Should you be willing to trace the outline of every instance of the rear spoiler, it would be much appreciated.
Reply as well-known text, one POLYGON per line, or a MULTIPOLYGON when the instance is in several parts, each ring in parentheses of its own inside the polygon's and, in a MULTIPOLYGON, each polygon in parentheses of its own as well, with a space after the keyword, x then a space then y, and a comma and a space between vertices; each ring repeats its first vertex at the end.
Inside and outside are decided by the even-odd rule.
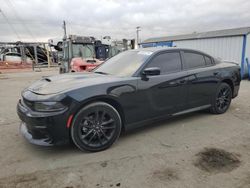
POLYGON ((240 65, 238 63, 226 60, 224 60, 221 62, 233 64, 236 65, 240 65))

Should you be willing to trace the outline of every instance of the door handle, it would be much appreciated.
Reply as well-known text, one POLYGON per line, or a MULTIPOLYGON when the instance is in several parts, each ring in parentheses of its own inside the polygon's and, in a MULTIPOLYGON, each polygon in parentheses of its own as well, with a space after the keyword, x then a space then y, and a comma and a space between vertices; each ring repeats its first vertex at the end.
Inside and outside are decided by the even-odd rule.
POLYGON ((172 86, 177 84, 177 82, 173 81, 169 83, 169 85, 173 85, 172 86))
POLYGON ((215 76, 219 74, 219 72, 215 72, 213 73, 215 76))
POLYGON ((186 83, 186 81, 184 78, 183 80, 181 80, 177 83, 182 84, 186 83))
POLYGON ((188 81, 184 79, 183 80, 173 81, 170 82, 169 85, 174 86, 186 83, 188 81))

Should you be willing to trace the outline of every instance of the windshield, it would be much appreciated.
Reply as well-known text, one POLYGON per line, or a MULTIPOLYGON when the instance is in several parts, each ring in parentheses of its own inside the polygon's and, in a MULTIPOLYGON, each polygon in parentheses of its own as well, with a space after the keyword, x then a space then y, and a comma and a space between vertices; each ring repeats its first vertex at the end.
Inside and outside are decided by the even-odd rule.
POLYGON ((108 60, 96 69, 95 68, 94 72, 97 72, 109 74, 120 76, 132 76, 136 71, 145 61, 152 53, 153 52, 145 51, 125 51, 115 56, 108 60))
POLYGON ((93 58, 94 54, 94 48, 92 44, 74 44, 73 43, 72 48, 73 57, 91 58, 93 58))

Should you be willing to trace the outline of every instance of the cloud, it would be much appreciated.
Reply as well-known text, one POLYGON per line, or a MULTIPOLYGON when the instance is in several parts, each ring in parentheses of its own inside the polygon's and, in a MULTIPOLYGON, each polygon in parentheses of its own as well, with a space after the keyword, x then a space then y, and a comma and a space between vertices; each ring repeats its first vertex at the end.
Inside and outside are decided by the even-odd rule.
POLYGON ((246 0, 182 0, 178 1, 174 0, 139 0, 135 1, 129 0, 91 0, 87 1, 79 0, 73 0, 69 1, 63 0, 0 0, 0 8, 6 17, 0 13, 0 41, 15 41, 19 40, 30 41, 46 41, 50 38, 62 38, 63 34, 62 25, 62 21, 66 19, 67 25, 68 33, 82 35, 99 37, 108 35, 115 39, 130 38, 135 38, 135 26, 141 26, 142 30, 140 34, 141 38, 144 39, 151 37, 181 34, 195 32, 199 32, 218 29, 249 26, 250 14, 250 1, 246 0), (7 24, 7 19, 11 25, 7 24))

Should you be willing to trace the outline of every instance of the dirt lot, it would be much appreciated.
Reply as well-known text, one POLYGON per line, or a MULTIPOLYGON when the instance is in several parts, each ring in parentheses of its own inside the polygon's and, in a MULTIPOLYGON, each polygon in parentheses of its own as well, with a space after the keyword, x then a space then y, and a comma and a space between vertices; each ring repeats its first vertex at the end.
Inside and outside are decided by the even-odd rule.
POLYGON ((239 97, 233 100, 229 111, 222 115, 214 115, 204 112, 199 112, 177 117, 173 119, 150 125, 145 128, 133 131, 122 136, 114 146, 105 151, 97 153, 84 153, 72 146, 68 146, 56 148, 47 148, 30 145, 19 133, 19 120, 16 114, 16 104, 23 88, 42 76, 57 74, 56 70, 50 71, 46 70, 41 72, 31 72, 4 74, 0 74, 0 145, 0 187, 62 187, 66 188, 79 187, 85 188, 90 187, 130 187, 134 188, 147 187, 184 187, 189 188, 212 187, 220 188, 224 187, 241 188, 250 188, 250 81, 242 81, 239 97))

